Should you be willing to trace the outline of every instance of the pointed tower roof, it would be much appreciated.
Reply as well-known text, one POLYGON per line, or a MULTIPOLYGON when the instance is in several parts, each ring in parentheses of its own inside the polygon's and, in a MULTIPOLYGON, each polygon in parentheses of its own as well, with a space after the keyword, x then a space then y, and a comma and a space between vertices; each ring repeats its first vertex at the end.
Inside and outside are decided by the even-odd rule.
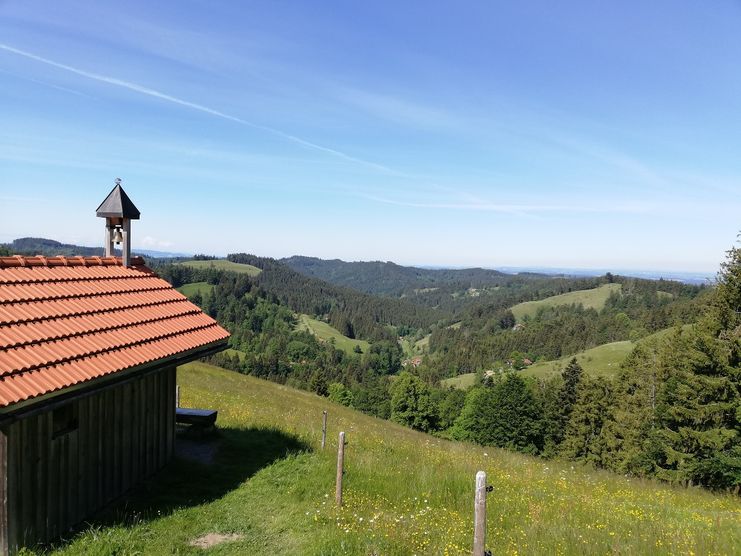
POLYGON ((116 184, 112 190, 96 210, 96 217, 115 218, 140 219, 140 212, 133 203, 120 185, 120 180, 117 180, 116 184))

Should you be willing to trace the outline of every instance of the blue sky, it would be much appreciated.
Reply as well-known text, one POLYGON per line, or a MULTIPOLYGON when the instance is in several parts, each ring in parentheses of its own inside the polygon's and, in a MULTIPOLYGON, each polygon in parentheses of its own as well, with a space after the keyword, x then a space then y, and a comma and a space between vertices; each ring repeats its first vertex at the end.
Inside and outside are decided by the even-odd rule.
POLYGON ((0 242, 29 234, 90 245, 102 244, 102 223, 93 213, 118 176, 143 215, 133 228, 134 246, 163 250, 223 254, 239 250, 274 257, 302 254, 349 260, 393 260, 406 265, 555 266, 714 271, 741 228, 741 3, 737 2, 294 2, 222 2, 191 0, 172 2, 52 2, 0 0, 0 242))

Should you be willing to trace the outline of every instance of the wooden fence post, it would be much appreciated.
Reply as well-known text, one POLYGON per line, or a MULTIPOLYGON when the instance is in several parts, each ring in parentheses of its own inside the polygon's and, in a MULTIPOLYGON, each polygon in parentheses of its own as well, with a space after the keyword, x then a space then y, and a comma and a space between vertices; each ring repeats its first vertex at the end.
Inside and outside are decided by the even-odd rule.
POLYGON ((176 408, 179 408, 180 406, 180 386, 178 385, 176 385, 176 408))
POLYGON ((476 475, 475 497, 474 506, 474 533, 473 556, 485 556, 486 527, 486 497, 487 493, 486 478, 486 473, 480 470, 476 475))
POLYGON ((339 437, 336 479, 336 502, 339 507, 341 507, 343 502, 342 496, 344 465, 344 456, 345 436, 345 432, 340 432, 339 437))
POLYGON ((324 409, 323 413, 322 436, 321 445, 322 450, 324 450, 326 443, 327 421, 328 412, 324 409))

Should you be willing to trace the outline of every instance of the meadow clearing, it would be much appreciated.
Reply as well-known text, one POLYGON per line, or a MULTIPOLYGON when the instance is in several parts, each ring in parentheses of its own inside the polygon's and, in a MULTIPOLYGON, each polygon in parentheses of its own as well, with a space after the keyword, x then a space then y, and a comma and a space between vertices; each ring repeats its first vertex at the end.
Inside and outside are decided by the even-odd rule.
POLYGON ((215 286, 206 282, 194 282, 185 284, 177 288, 178 291, 187 297, 191 298, 199 293, 204 300, 213 290, 215 286))
POLYGON ((247 274, 250 276, 258 276, 262 270, 252 265, 236 263, 225 259, 216 259, 214 260, 199 260, 187 261, 177 264, 180 264, 194 268, 201 269, 214 268, 218 270, 222 270, 247 274))
POLYGON ((526 316, 530 317, 534 317, 540 308, 544 308, 565 305, 581 305, 585 308, 592 308, 598 311, 604 308, 606 301, 613 292, 620 292, 622 287, 621 284, 614 283, 603 285, 592 289, 575 291, 549 297, 541 300, 524 302, 513 306, 511 309, 517 322, 521 322, 526 316))
POLYGON ((320 339, 326 341, 334 340, 334 346, 351 355, 358 345, 364 354, 370 349, 370 343, 364 340, 352 339, 345 336, 339 331, 327 323, 313 318, 305 314, 300 314, 296 316, 298 320, 297 330, 307 330, 320 339))
POLYGON ((202 441, 197 445, 215 448, 212 463, 194 463, 181 458, 52 552, 56 554, 202 554, 202 549, 190 544, 208 534, 221 534, 226 541, 209 548, 211 554, 407 555, 418 554, 463 555, 471 551, 474 477, 477 470, 486 470, 493 491, 488 497, 488 547, 495 554, 734 554, 741 545, 741 500, 734 496, 665 485, 649 480, 631 479, 565 462, 547 461, 501 450, 442 440, 332 404, 326 398, 195 362, 178 369, 182 405, 219 409, 219 436, 211 445, 202 441), (340 430, 347 432, 344 508, 334 507, 334 488, 337 436, 340 430), (329 410, 328 445, 324 452, 320 448, 322 410, 329 410))

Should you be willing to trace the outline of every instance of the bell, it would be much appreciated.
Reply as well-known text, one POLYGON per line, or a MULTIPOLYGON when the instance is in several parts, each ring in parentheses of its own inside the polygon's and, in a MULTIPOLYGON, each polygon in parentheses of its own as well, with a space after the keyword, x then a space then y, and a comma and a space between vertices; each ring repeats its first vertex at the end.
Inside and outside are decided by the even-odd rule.
POLYGON ((121 228, 117 227, 116 226, 113 236, 113 242, 116 244, 120 244, 123 240, 123 236, 121 230, 121 228))

